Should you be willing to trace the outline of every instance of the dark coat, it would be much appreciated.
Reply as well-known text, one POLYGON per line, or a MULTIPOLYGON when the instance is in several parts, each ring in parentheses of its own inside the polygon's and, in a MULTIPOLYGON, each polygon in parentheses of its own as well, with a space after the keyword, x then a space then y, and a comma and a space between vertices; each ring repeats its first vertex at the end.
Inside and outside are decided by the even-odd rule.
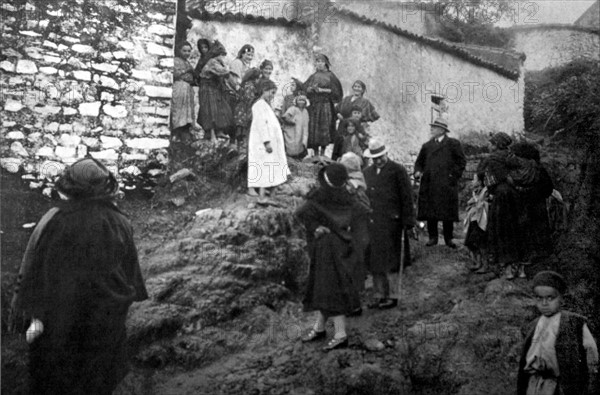
POLYGON ((420 151, 415 164, 415 170, 422 173, 418 202, 418 220, 458 221, 458 182, 466 166, 466 160, 459 141, 446 136, 440 144, 433 139, 424 144, 420 151))
POLYGON ((109 394, 115 388, 126 372, 125 342, 126 334, 125 321, 130 303, 148 298, 141 274, 131 226, 125 216, 109 201, 74 201, 60 209, 46 224, 37 241, 30 268, 23 276, 20 288, 14 302, 14 307, 42 321, 45 330, 30 346, 30 369, 32 377, 32 394, 77 394, 82 393, 109 394))
POLYGON ((307 200, 295 213, 304 224, 306 229, 310 266, 304 302, 305 311, 319 310, 329 316, 348 314, 360 306, 360 301, 358 291, 360 287, 355 276, 358 267, 363 266, 365 250, 368 243, 368 233, 367 226, 369 209, 358 201, 355 195, 351 195, 346 189, 334 190, 322 187, 308 194, 307 200), (314 232, 320 226, 326 226, 332 232, 315 239, 314 232))
MULTIPOLYGON (((562 311, 555 346, 560 375, 558 379, 558 384, 561 394, 577 394, 584 395, 588 394, 588 388, 589 376, 586 351, 583 345, 583 326, 586 321, 585 317, 577 314, 566 311, 562 311)), ((539 317, 530 324, 526 337, 520 361, 518 374, 517 395, 526 395, 529 376, 525 370, 527 353, 531 345, 532 340, 539 317)))
POLYGON ((400 262, 402 233, 404 226, 414 226, 414 211, 411 185, 407 172, 403 166, 389 159, 378 175, 376 165, 371 165, 365 169, 364 174, 367 186, 367 195, 371 203, 372 212, 369 227, 370 239, 376 241, 370 244, 367 256, 367 266, 372 273, 386 273, 398 271, 400 262))

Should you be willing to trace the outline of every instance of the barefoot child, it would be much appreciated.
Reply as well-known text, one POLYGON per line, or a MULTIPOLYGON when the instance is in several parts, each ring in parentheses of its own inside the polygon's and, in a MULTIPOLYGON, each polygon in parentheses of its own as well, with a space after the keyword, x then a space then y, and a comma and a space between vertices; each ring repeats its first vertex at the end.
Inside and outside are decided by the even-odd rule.
POLYGON ((284 126, 283 134, 285 143, 286 154, 292 158, 301 159, 307 154, 308 131, 309 117, 306 107, 308 106, 308 101, 305 95, 297 95, 293 101, 293 105, 288 108, 282 117, 284 126))
POLYGON ((543 271, 534 276, 533 283, 536 305, 542 315, 532 323, 525 341, 519 368, 517 391, 518 395, 547 395, 592 394, 589 384, 594 382, 598 364, 598 352, 596 344, 586 323, 585 317, 562 309, 563 296, 567 288, 565 280, 557 272, 543 271))

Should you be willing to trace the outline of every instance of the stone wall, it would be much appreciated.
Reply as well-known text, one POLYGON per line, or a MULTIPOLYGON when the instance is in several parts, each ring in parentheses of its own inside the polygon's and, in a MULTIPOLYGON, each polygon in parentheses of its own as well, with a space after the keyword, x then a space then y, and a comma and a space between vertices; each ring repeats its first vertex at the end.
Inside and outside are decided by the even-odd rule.
POLYGON ((522 76, 516 81, 456 56, 375 26, 339 14, 338 23, 322 24, 318 36, 318 42, 333 63, 333 70, 342 82, 345 92, 350 92, 352 81, 362 79, 367 85, 366 97, 373 103, 381 115, 381 119, 371 125, 371 134, 382 138, 391 150, 391 156, 405 163, 413 162, 420 146, 429 136, 429 123, 432 117, 432 93, 446 96, 449 106, 447 116, 454 137, 473 132, 485 132, 500 131, 511 133, 524 130, 523 101, 524 93, 522 76))
POLYGON ((95 2, 76 0, 51 0, 42 2, 30 0, 26 2, 2 2, 2 39, 0 45, 3 56, 0 66, 1 92, 0 154, 3 168, 11 172, 24 172, 23 178, 31 180, 31 187, 49 186, 51 178, 67 164, 88 155, 104 161, 113 171, 138 172, 137 165, 153 160, 166 164, 170 131, 168 126, 172 77, 175 0, 99 0, 95 2))
POLYGON ((583 58, 600 60, 600 34, 591 30, 563 27, 542 26, 535 28, 529 28, 513 29, 514 39, 513 45, 515 50, 526 53, 527 58, 524 65, 526 71, 538 71, 550 67, 554 67, 563 65, 577 58, 583 58))

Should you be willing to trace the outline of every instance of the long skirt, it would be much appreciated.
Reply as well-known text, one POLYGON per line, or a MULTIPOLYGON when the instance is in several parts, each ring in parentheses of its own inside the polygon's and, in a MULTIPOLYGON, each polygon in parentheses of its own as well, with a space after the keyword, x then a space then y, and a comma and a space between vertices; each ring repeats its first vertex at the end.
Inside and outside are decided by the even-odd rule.
POLYGON ((336 135, 334 119, 334 114, 332 110, 332 106, 330 102, 319 102, 311 104, 308 108, 309 114, 309 131, 307 148, 314 149, 319 147, 326 146, 335 141, 335 135, 336 135))
POLYGON ((171 130, 189 125, 193 125, 194 121, 194 113, 195 109, 194 96, 194 92, 192 86, 188 83, 181 80, 173 82, 172 98, 170 119, 171 125, 171 130))
POLYGON ((357 257, 352 251, 352 246, 331 232, 314 241, 309 253, 311 260, 304 303, 305 311, 319 310, 327 316, 346 315, 360 307, 360 300, 358 291, 359 285, 355 284, 357 257))
POLYGON ((478 252, 482 250, 487 248, 487 232, 481 229, 476 221, 471 221, 468 226, 468 228, 464 244, 470 251, 474 252, 478 252))
POLYGON ((226 93, 219 81, 211 79, 203 79, 199 91, 199 100, 200 108, 198 116, 198 122, 207 134, 211 129, 220 130, 225 130, 233 125, 233 117, 231 108, 229 102, 230 98, 227 92, 226 93))
POLYGON ((519 197, 517 191, 512 187, 506 183, 498 184, 493 192, 493 199, 489 207, 489 217, 487 230, 488 234, 488 244, 489 252, 497 265, 502 266, 519 261, 523 258, 523 236, 519 222, 519 197))
POLYGON ((525 259, 530 261, 545 258, 553 253, 553 247, 546 203, 545 199, 535 202, 525 202, 523 205, 523 211, 521 225, 522 229, 527 230, 527 236, 524 240, 525 254, 525 259))

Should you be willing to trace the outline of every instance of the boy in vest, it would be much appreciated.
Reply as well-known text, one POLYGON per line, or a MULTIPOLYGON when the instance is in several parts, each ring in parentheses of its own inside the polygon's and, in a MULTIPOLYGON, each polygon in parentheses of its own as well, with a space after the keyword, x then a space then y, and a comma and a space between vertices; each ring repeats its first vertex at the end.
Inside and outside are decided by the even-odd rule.
POLYGON ((567 286, 562 276, 552 271, 542 271, 533 278, 533 288, 537 307, 541 314, 531 325, 527 334, 519 366, 517 392, 520 395, 561 395, 598 393, 589 386, 597 379, 598 355, 597 347, 583 316, 561 309, 567 286))

